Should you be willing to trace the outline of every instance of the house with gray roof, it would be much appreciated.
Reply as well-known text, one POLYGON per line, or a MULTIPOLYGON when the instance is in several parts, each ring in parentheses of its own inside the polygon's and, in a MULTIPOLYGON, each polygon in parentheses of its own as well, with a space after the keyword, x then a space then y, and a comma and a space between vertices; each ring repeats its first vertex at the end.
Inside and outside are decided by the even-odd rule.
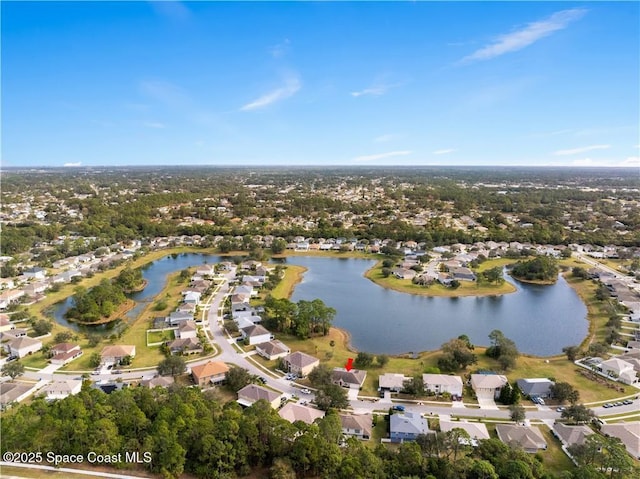
POLYGON ((318 419, 324 417, 325 412, 317 409, 305 406, 292 402, 287 402, 278 412, 279 416, 292 423, 299 421, 305 422, 307 424, 312 424, 318 419))
POLYGON ((551 397, 551 388, 555 383, 547 378, 525 378, 517 380, 517 385, 524 396, 547 398, 551 397))
POLYGON ((584 444, 588 436, 594 434, 594 431, 586 425, 568 425, 557 421, 553 426, 552 433, 559 438, 563 445, 567 447, 574 445, 580 445, 584 444))
POLYGON ((153 388, 158 387, 166 388, 172 385, 175 381, 173 377, 169 376, 159 376, 149 379, 145 379, 140 382, 141 387, 153 388))
POLYGON ((33 386, 14 382, 4 382, 0 384, 0 410, 5 410, 13 404, 21 401, 28 397, 32 393, 33 386))
POLYGON ((429 393, 436 394, 448 393, 452 395, 460 396, 461 397, 463 393, 463 383, 460 376, 441 374, 433 374, 422 374, 425 391, 429 393))
POLYGON ((633 422, 623 422, 612 424, 604 424, 601 428, 601 433, 608 436, 616 437, 621 440, 629 454, 636 459, 640 459, 640 421, 635 421, 633 422))
POLYGON ((272 360, 287 356, 291 352, 288 346, 278 340, 273 340, 268 342, 267 342, 256 345, 256 352, 263 357, 268 360, 272 360))
POLYGON ((345 436, 355 437, 362 440, 369 440, 371 437, 373 426, 373 418, 372 414, 362 414, 358 415, 354 414, 340 414, 340 419, 342 427, 342 431, 345 436))
POLYGON ((532 426, 525 426, 510 424, 496 424, 496 432, 499 439, 506 444, 513 446, 520 446, 525 452, 534 453, 541 449, 546 450, 547 444, 539 428, 532 426))
POLYGON ((456 429, 462 429, 468 434, 471 439, 471 445, 477 446, 477 440, 488 439, 491 437, 485 424, 480 422, 469 422, 465 420, 455 421, 443 419, 440 419, 440 430, 443 432, 447 432, 456 429))
POLYGON ((263 343, 271 341, 273 339, 273 335, 265 328, 258 324, 243 328, 240 331, 244 339, 248 341, 249 345, 254 345, 263 343))
POLYGON ((380 374, 378 381, 379 385, 378 390, 381 391, 386 391, 399 392, 404 389, 404 381, 408 379, 404 374, 390 373, 386 373, 381 375, 380 374))
POLYGON ((240 405, 248 407, 260 400, 266 400, 276 410, 280 405, 280 399, 282 395, 274 391, 255 384, 249 384, 238 391, 238 397, 237 401, 240 405))
POLYGON ((296 351, 283 358, 287 373, 288 372, 296 375, 299 377, 306 377, 313 369, 319 365, 319 359, 305 353, 298 351, 296 351))
POLYGON ((82 380, 78 380, 68 379, 70 380, 55 381, 43 387, 40 392, 44 396, 46 400, 50 400, 63 399, 71 395, 74 395, 80 393, 82 386, 82 380))
POLYGON ((420 414, 408 412, 400 414, 392 414, 390 417, 390 436, 391 442, 415 441, 419 434, 426 434, 430 432, 427 421, 420 414))

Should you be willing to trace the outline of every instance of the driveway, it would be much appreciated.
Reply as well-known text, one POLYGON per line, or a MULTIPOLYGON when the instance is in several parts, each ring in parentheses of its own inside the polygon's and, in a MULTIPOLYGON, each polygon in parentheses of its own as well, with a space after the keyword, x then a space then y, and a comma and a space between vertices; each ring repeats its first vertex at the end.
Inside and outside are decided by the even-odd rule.
POLYGON ((477 397, 478 403, 481 409, 488 409, 497 410, 498 408, 493 398, 494 397, 483 397, 479 396, 477 397))

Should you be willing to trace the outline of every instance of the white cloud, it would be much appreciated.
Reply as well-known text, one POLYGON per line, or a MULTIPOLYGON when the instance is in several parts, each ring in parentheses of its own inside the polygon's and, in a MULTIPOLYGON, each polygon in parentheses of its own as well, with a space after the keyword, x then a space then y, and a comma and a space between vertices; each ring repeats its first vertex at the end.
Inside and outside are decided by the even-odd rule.
POLYGON ((80 167, 82 163, 80 162, 68 162, 63 164, 64 167, 80 167))
POLYGON ((579 159, 573 160, 570 164, 571 166, 584 167, 591 167, 604 166, 599 162, 597 162, 590 158, 582 158, 584 159, 579 159))
POLYGON ((570 23, 579 19, 586 14, 587 10, 582 8, 574 8, 572 9, 559 11, 553 14, 549 17, 543 20, 531 23, 520 29, 497 37, 493 42, 486 46, 463 58, 459 63, 467 63, 478 61, 488 60, 502 55, 508 53, 520 50, 555 32, 566 28, 570 23))
POLYGON ((166 125, 160 122, 144 122, 143 125, 144 126, 148 128, 161 129, 165 128, 167 126, 166 125))
POLYGON ((153 9, 159 16, 163 16, 172 21, 179 22, 183 22, 188 20, 191 18, 192 14, 188 7, 181 2, 176 0, 161 0, 159 1, 151 1, 150 3, 153 9))
POLYGON ((298 77, 292 75, 285 78, 285 85, 270 92, 245 105, 240 108, 241 111, 249 111, 264 108, 276 102, 283 100, 292 96, 301 89, 301 83, 298 77))
POLYGON ((448 148, 450 149, 441 149, 433 151, 432 154, 436 155, 440 155, 452 153, 458 150, 454 149, 448 148))
POLYGON ((289 39, 285 39, 281 42, 269 48, 269 52, 273 58, 280 58, 284 56, 288 53, 290 45, 289 39))
POLYGON ((638 156, 631 156, 633 157, 628 157, 623 161, 616 166, 627 167, 640 167, 640 157, 638 156))
POLYGON ((378 96, 382 95, 387 92, 390 86, 386 85, 380 85, 378 86, 371 87, 359 91, 355 91, 350 93, 353 97, 365 96, 366 95, 378 96))
POLYGON ((352 159, 352 161, 357 162, 366 162, 373 161, 400 156, 410 155, 413 151, 403 150, 401 151, 394 151, 385 153, 369 155, 360 156, 352 159))
POLYGON ((572 149, 560 150, 554 152, 554 155, 562 156, 578 154, 594 150, 610 149, 610 145, 590 145, 592 146, 581 147, 572 149))

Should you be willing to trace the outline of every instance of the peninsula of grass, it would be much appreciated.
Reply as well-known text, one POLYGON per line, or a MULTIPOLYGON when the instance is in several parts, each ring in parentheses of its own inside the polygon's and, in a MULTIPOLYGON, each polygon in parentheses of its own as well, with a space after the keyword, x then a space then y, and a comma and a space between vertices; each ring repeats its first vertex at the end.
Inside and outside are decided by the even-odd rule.
MULTIPOLYGON (((460 286, 454 289, 438 283, 434 283, 430 285, 426 286, 415 284, 410 280, 400 279, 392 275, 385 277, 382 272, 382 260, 379 260, 375 266, 365 272, 364 276, 375 283, 384 288, 410 294, 438 297, 490 296, 494 296, 512 293, 518 289, 513 285, 505 280, 502 284, 496 284, 482 283, 467 281, 460 281, 460 286)), ((501 264, 486 261, 490 263, 489 267, 498 266, 501 264)))
POLYGON ((274 298, 288 298, 292 295, 296 285, 301 282, 304 274, 307 268, 297 265, 286 265, 284 276, 276 286, 270 293, 274 298))

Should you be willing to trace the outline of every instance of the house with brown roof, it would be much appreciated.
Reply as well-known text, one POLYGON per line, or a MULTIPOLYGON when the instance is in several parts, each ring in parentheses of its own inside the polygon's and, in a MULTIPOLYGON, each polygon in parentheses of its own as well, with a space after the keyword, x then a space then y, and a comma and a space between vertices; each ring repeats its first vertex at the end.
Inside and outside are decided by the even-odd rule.
POLYGON ((534 453, 541 449, 546 450, 547 444, 539 428, 532 426, 525 426, 510 424, 496 424, 496 433, 501 441, 509 445, 515 445, 521 447, 525 452, 534 453))
POLYGON ((198 354, 203 352, 203 347, 198 338, 188 337, 190 338, 182 338, 176 339, 167 343, 167 346, 171 354, 185 355, 198 354))
POLYGON ((53 364, 58 364, 63 365, 81 356, 82 356, 83 352, 79 345, 68 343, 60 343, 51 347, 50 352, 52 356, 49 361, 53 364))
POLYGON ((218 384, 222 382, 226 379, 226 374, 229 370, 229 368, 225 363, 217 361, 209 361, 207 363, 191 367, 191 372, 194 382, 201 387, 208 386, 212 384, 218 384))
POLYGON ((8 332, 15 328, 15 325, 10 321, 10 317, 9 315, 4 313, 0 313, 0 333, 4 332, 8 332))
POLYGON ((508 382, 507 378, 503 375, 491 374, 471 374, 471 385, 477 397, 490 398, 498 398, 501 390, 508 382))
POLYGON ((178 328, 174 332, 176 338, 179 339, 197 338, 197 326, 194 320, 188 320, 179 324, 178 328))
POLYGON ((21 401, 27 398, 32 393, 33 387, 32 385, 26 385, 21 383, 9 382, 0 383, 0 410, 5 410, 13 404, 21 401))
POLYGON ((311 424, 317 419, 324 417, 325 413, 323 411, 313 408, 305 406, 292 402, 287 402, 278 412, 279 416, 292 423, 300 421, 311 424))
POLYGON ((640 421, 635 421, 633 422, 623 422, 612 424, 604 424, 601 428, 601 433, 608 436, 616 437, 621 440, 629 454, 636 459, 640 459, 640 421))
POLYGON ((490 437, 488 430, 485 424, 479 422, 455 421, 443 419, 440 419, 440 430, 443 432, 447 432, 456 429, 461 429, 465 431, 473 441, 470 443, 475 446, 478 440, 489 439, 490 437))
POLYGON ((248 407, 260 400, 266 400, 275 410, 279 407, 281 402, 280 399, 282 395, 274 391, 255 384, 250 384, 238 391, 238 397, 237 401, 240 405, 248 407))
POLYGON ((135 345, 112 345, 105 347, 102 351, 101 356, 103 364, 115 364, 119 363, 128 356, 132 358, 135 357, 136 351, 135 345))
POLYGON ((343 434, 347 436, 355 437, 362 440, 369 440, 371 437, 373 426, 373 418, 372 414, 363 414, 359 415, 351 414, 340 414, 340 418, 343 434))
POLYGON ((339 385, 339 386, 351 389, 361 389, 366 378, 367 372, 363 370, 352 369, 348 371, 344 368, 334 368, 331 378, 332 383, 339 385))
POLYGON ((287 356, 290 352, 290 350, 285 344, 278 340, 274 340, 267 342, 256 345, 256 352, 263 357, 268 360, 272 360, 287 356))
POLYGON ((299 351, 292 353, 285 357, 283 359, 285 365, 286 371, 299 377, 306 377, 313 369, 319 365, 319 359, 302 352, 299 351))

